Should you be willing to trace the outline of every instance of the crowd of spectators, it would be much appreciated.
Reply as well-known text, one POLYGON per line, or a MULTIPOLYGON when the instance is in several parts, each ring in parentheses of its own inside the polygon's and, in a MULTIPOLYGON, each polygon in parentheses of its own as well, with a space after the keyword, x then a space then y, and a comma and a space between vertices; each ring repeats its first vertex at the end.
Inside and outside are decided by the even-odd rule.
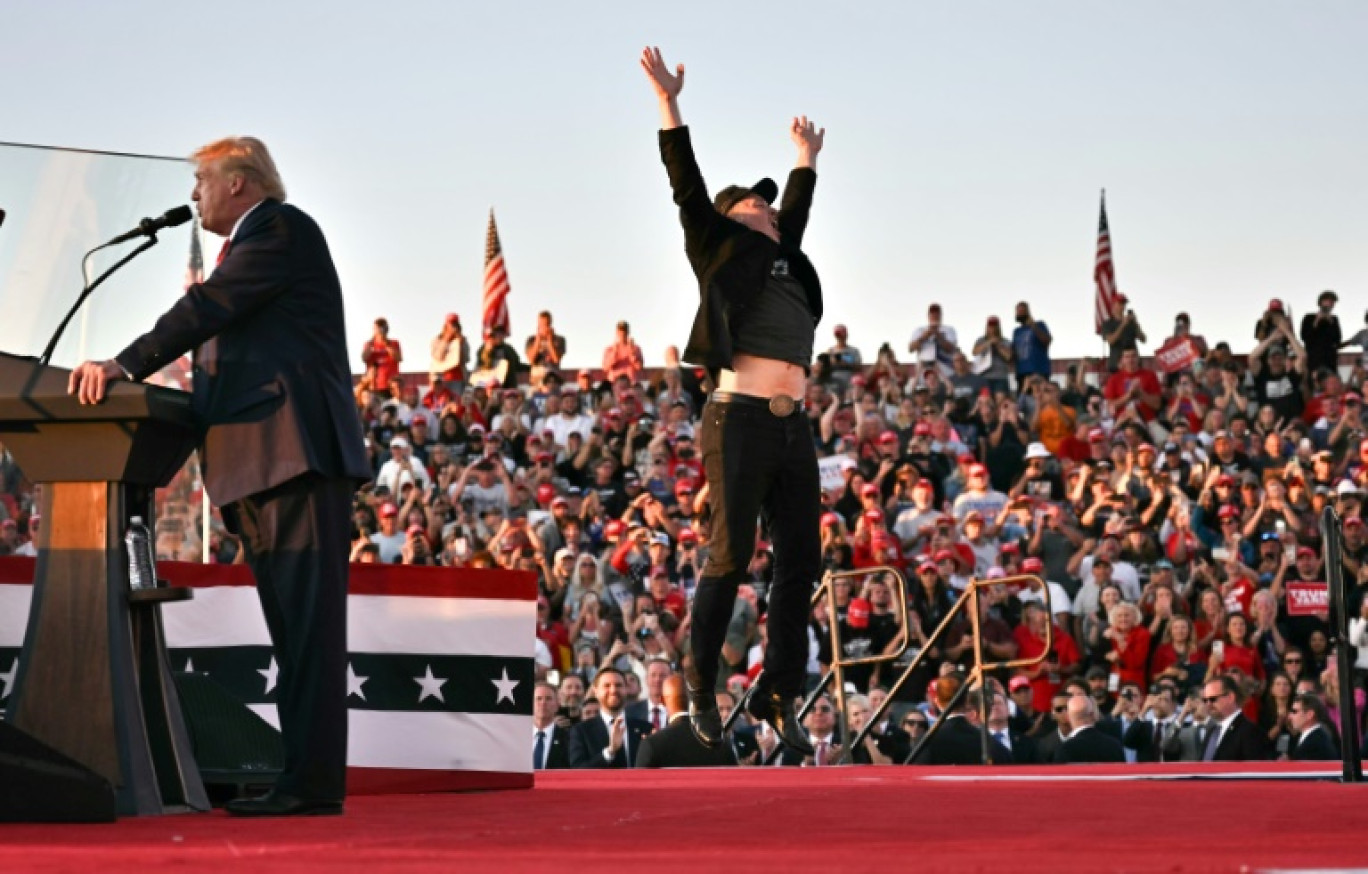
MULTIPOLYGON (((836 613, 819 606, 811 613, 809 676, 814 684, 833 659, 832 624, 843 655, 896 654, 904 629, 912 644, 889 662, 847 670, 852 728, 881 712, 879 726, 852 756, 856 762, 901 761, 929 724, 960 716, 977 727, 977 706, 945 712, 973 657, 968 617, 959 617, 938 641, 927 642, 969 580, 1037 575, 1046 586, 997 584, 983 604, 984 651, 997 660, 1038 656, 1052 622, 1054 643, 1038 668, 997 676, 964 699, 988 697, 995 760, 1093 761, 1067 743, 1089 730, 1106 735, 1127 762, 1213 758, 1209 732, 1227 733, 1236 712, 1257 729, 1238 757, 1296 757, 1309 723, 1336 734, 1339 682, 1324 604, 1318 513, 1333 504, 1345 520, 1344 572, 1351 583, 1368 584, 1368 537, 1361 511, 1368 480, 1363 361, 1340 365, 1340 348, 1368 342, 1368 329, 1343 337, 1329 291, 1295 330, 1285 303, 1272 300, 1238 356, 1229 342, 1207 342, 1181 313, 1148 361, 1139 354, 1148 337, 1124 297, 1101 327, 1107 359, 1055 369, 1050 328, 1020 302, 1010 332, 993 316, 980 332, 954 330, 934 303, 901 354, 886 342, 867 363, 843 325, 812 367, 804 408, 820 459, 825 510, 818 533, 827 571, 896 567, 906 579, 876 570, 835 581, 836 613), (908 681, 894 684, 920 654, 908 681)), ((667 349, 663 367, 648 371, 627 322, 619 322, 598 368, 566 369, 567 343, 544 312, 520 354, 499 329, 467 340, 458 315, 448 316, 432 341, 424 374, 379 318, 363 350, 356 399, 376 475, 355 500, 352 561, 457 567, 499 567, 532 572, 539 580, 537 663, 562 726, 601 715, 597 680, 621 678, 621 708, 642 718, 661 707, 660 688, 689 658, 690 599, 708 556, 707 450, 695 440, 708 377, 667 349)), ((732 705, 756 676, 765 644, 765 602, 773 558, 762 527, 723 650, 722 695, 732 705)), ((163 498, 157 546, 162 557, 192 558, 201 550, 194 472, 163 498)), ((22 477, 7 454, 0 456, 0 553, 29 551, 37 517, 22 477)), ((840 729, 823 698, 808 719, 824 765, 840 750, 840 729)), ((764 761, 775 738, 738 720, 737 760, 764 761)), ((240 560, 236 544, 215 521, 209 551, 216 562, 240 560)), ((1368 603, 1354 593, 1352 644, 1368 644, 1368 603)), ((1365 699, 1362 655, 1354 685, 1361 732, 1365 699)))

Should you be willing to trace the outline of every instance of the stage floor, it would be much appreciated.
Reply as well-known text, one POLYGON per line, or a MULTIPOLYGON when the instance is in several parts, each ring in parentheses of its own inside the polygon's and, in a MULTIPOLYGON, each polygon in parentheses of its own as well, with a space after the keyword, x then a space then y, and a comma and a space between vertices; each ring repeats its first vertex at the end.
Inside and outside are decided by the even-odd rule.
POLYGON ((188 870, 192 871, 547 871, 606 866, 611 870, 774 871, 1209 872, 1368 869, 1363 823, 1368 819, 1368 787, 1307 778, 1338 775, 1338 769, 1292 766, 1253 771, 1239 766, 1111 766, 1064 768, 863 768, 594 772, 545 772, 530 791, 350 798, 345 817, 289 820, 240 820, 221 813, 127 820, 95 826, 0 825, 0 872, 188 870))

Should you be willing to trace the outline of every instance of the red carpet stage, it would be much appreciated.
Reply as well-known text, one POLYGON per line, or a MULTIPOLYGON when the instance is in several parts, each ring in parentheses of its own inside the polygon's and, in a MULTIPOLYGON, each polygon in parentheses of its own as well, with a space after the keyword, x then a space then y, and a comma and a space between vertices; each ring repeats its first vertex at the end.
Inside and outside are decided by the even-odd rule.
MULTIPOLYGON (((537 775, 534 791, 352 798, 345 817, 296 820, 236 820, 221 813, 131 820, 100 826, 0 826, 0 871, 286 871, 502 871, 613 870, 774 871, 1209 872, 1368 868, 1368 849, 1362 837, 1368 786, 1302 779, 1238 779, 1242 767, 1217 765, 1175 771, 1171 766, 1109 766, 1044 769, 912 768, 750 769, 719 771, 551 772, 537 775), (1198 771, 1228 779, 1133 779, 1198 771)), ((1265 776, 1339 772, 1295 766, 1262 768, 1265 776)))

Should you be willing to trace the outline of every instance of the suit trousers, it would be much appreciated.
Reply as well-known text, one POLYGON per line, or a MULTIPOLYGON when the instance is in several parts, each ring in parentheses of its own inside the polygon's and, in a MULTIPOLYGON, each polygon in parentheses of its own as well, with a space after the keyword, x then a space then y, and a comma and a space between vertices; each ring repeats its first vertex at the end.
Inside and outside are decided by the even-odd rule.
POLYGON ((341 800, 345 794, 347 747, 347 597, 349 542, 353 481, 309 473, 225 507, 225 523, 242 537, 246 558, 254 576, 278 667, 276 698, 284 749, 284 767, 275 791, 311 800, 341 800))
POLYGON ((797 696, 803 691, 808 653, 807 624, 813 587, 820 570, 820 483, 814 443, 807 417, 801 412, 778 418, 763 405, 710 401, 703 407, 700 442, 711 511, 709 553, 695 596, 691 634, 692 655, 704 688, 715 688, 721 650, 730 624, 739 585, 746 577, 755 551, 757 519, 768 529, 774 555, 773 578, 768 597, 768 643, 764 657, 763 686, 786 696, 797 696))

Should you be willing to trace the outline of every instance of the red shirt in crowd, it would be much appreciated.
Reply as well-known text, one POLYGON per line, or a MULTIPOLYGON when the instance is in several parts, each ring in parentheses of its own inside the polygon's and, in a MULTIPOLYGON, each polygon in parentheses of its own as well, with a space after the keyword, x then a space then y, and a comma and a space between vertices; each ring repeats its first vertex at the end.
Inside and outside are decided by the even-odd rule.
POLYGON ((402 356, 400 345, 396 340, 379 341, 373 338, 363 347, 362 357, 363 363, 374 371, 373 389, 381 392, 388 391, 391 383, 399 376, 399 361, 402 356))
MULTIPOLYGON (((1053 648, 1059 668, 1052 672, 1043 663, 1035 668, 1036 674, 1031 680, 1033 695, 1033 707, 1037 712, 1048 713, 1054 697, 1062 687, 1065 672, 1080 661, 1080 654, 1077 646, 1071 636, 1056 624, 1053 630, 1053 648)), ((1033 634, 1024 621, 1013 631, 1013 636, 1018 645, 1018 659, 1033 659, 1045 652, 1045 640, 1033 634)))
POLYGON ((1134 683, 1144 690, 1148 688, 1147 675, 1151 638, 1148 628, 1136 625, 1126 636, 1123 643, 1119 636, 1112 639, 1112 650, 1117 654, 1117 658, 1113 663, 1113 671, 1119 674, 1120 684, 1134 683))
MULTIPOLYGON (((1133 373, 1118 371, 1109 378, 1104 386, 1103 395, 1108 401, 1115 401, 1126 395, 1133 383, 1138 382, 1142 393, 1157 396, 1162 394, 1161 385, 1153 372, 1143 368, 1133 373)), ((1157 411, 1137 397, 1134 402, 1141 417, 1147 422, 1153 420, 1157 411)))
POLYGON ((1206 650, 1195 648, 1191 649, 1186 659, 1179 655, 1171 643, 1166 642, 1161 644, 1154 650, 1150 666, 1151 676, 1157 677, 1165 671, 1175 666, 1204 665, 1210 657, 1206 650))

